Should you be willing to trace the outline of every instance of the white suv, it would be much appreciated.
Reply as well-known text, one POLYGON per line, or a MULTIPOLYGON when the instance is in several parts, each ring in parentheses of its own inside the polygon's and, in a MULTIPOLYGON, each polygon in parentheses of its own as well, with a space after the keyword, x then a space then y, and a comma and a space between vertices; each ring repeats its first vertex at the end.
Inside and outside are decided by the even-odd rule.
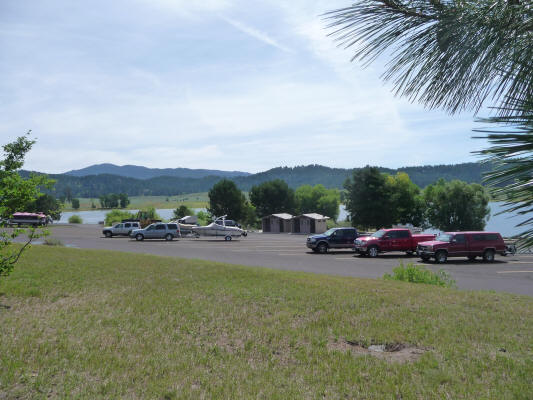
POLYGON ((123 222, 117 224, 113 226, 103 228, 103 233, 105 237, 110 238, 113 236, 117 235, 125 236, 129 236, 132 231, 140 228, 140 222, 123 222))

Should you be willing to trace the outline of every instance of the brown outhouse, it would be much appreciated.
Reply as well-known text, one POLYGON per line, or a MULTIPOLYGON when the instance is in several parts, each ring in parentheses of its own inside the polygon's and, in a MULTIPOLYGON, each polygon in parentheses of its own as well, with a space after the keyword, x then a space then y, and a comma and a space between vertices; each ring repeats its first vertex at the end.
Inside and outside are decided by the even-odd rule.
POLYGON ((292 218, 292 233, 308 234, 317 233, 324 233, 327 229, 327 220, 330 218, 316 213, 310 213, 308 214, 303 214, 292 218))
POLYGON ((281 213, 277 214, 273 214, 266 216, 262 218, 262 229, 264 233, 290 233, 292 224, 291 223, 293 216, 289 214, 285 213, 281 213))

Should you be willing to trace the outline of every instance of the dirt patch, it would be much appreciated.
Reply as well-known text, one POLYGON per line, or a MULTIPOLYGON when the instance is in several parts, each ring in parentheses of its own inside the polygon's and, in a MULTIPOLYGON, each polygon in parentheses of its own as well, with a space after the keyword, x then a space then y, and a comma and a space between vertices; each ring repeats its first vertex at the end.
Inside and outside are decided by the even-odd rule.
POLYGON ((357 356, 370 355, 384 360, 390 362, 404 363, 417 361, 427 350, 422 348, 402 343, 374 344, 367 346, 359 342, 341 339, 336 341, 330 341, 327 348, 333 351, 349 352, 357 356))

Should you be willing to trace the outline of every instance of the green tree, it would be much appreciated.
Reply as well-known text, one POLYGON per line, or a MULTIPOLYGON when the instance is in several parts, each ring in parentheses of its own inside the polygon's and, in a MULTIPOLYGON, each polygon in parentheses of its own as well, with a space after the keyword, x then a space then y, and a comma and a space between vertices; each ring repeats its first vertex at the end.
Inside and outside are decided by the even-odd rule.
POLYGON ((244 215, 246 199, 243 193, 239 190, 234 182, 226 179, 223 179, 214 185, 208 192, 209 202, 209 206, 208 210, 211 215, 219 217, 223 215, 227 215, 229 219, 241 220, 244 215))
POLYGON ((130 203, 130 201, 128 195, 125 193, 120 193, 119 196, 120 208, 126 208, 130 203))
POLYGON ((329 217, 336 221, 339 212, 340 196, 338 189, 327 189, 321 184, 313 186, 307 185, 303 185, 297 188, 295 192, 296 204, 296 209, 299 214, 315 212, 329 217))
POLYGON ((182 205, 177 208, 177 209, 173 211, 174 217, 175 219, 179 219, 184 217, 187 216, 192 216, 194 215, 194 211, 184 205, 182 205))
POLYGON ((80 202, 78 198, 72 198, 71 202, 73 210, 74 209, 79 209, 80 207, 80 202))
MULTIPOLYGON (((492 146, 481 152, 495 167, 487 176, 487 181, 494 189, 494 197, 507 203, 507 211, 515 211, 524 215, 533 212, 533 189, 530 184, 533 167, 532 155, 533 149, 533 65, 532 27, 533 9, 530 1, 518 0, 359 0, 350 6, 327 13, 333 34, 343 45, 356 49, 353 58, 369 64, 388 50, 392 50, 393 58, 388 63, 384 78, 393 81, 396 93, 423 104, 430 108, 443 108, 452 113, 468 109, 479 111, 489 98, 494 116, 480 120, 497 128, 477 130, 485 133, 492 146)), ((533 246, 533 219, 529 218, 519 225, 530 227, 523 234, 522 246, 533 246)))
MULTIPOLYGON (((24 158, 36 141, 28 139, 31 131, 25 136, 21 136, 14 141, 3 146, 4 156, 0 161, 0 222, 0 227, 4 226, 4 219, 9 218, 15 212, 25 210, 40 194, 39 187, 42 186, 50 188, 53 182, 44 175, 31 175, 26 179, 22 178, 19 172, 24 163, 24 158)), ((0 230, 0 277, 8 276, 24 251, 34 238, 45 235, 45 231, 38 232, 32 228, 27 229, 14 229, 10 231, 0 230), (27 238, 21 246, 17 247, 11 245, 13 239, 25 233, 27 238)))
POLYGON ((434 184, 427 186, 424 190, 423 196, 426 203, 426 216, 428 225, 443 231, 483 230, 490 215, 490 210, 488 206, 489 201, 489 197, 484 188, 478 184, 467 184, 466 182, 455 180, 448 183, 442 179, 434 184))
POLYGON ((424 201, 421 195, 420 188, 412 182, 407 174, 402 171, 393 176, 388 174, 386 182, 389 189, 391 205, 392 205, 393 219, 394 223, 411 224, 414 226, 421 226, 424 221, 424 214, 425 206, 424 201))
POLYGON ((53 196, 49 194, 40 194, 34 201, 30 203, 28 207, 28 211, 35 212, 41 212, 52 217, 55 220, 59 220, 61 216, 61 203, 53 196))
POLYGON ((275 179, 277 180, 268 181, 252 187, 249 194, 250 201, 255 208, 257 215, 261 217, 276 213, 294 213, 295 205, 295 198, 294 191, 290 189, 287 183, 280 179, 275 179))
POLYGON ((350 215, 351 219, 352 225, 360 227, 364 229, 375 228, 388 227, 395 223, 390 185, 387 185, 387 176, 379 171, 377 167, 371 167, 367 167, 354 171, 352 177, 347 179, 344 186, 346 190, 346 209, 350 215))

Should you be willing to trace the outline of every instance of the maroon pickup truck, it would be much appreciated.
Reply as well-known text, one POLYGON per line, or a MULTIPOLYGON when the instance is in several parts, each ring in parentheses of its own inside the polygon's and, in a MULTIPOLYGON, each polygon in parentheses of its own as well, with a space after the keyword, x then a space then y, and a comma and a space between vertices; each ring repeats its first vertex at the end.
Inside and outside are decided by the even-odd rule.
POLYGON ((417 248, 417 253, 423 261, 428 261, 432 256, 437 263, 445 263, 448 257, 466 257, 472 261, 478 256, 482 257, 485 262, 494 262, 495 254, 498 253, 505 256, 507 253, 507 249, 503 239, 499 233, 495 232, 478 232, 447 232, 440 234, 434 241, 420 242, 417 248))
POLYGON ((416 251, 418 243, 436 239, 434 234, 420 234, 412 235, 409 229, 382 229, 369 236, 359 237, 354 243, 354 251, 359 253, 361 255, 368 255, 371 257, 377 257, 378 254, 383 252, 398 251, 405 252, 410 255, 416 251))

